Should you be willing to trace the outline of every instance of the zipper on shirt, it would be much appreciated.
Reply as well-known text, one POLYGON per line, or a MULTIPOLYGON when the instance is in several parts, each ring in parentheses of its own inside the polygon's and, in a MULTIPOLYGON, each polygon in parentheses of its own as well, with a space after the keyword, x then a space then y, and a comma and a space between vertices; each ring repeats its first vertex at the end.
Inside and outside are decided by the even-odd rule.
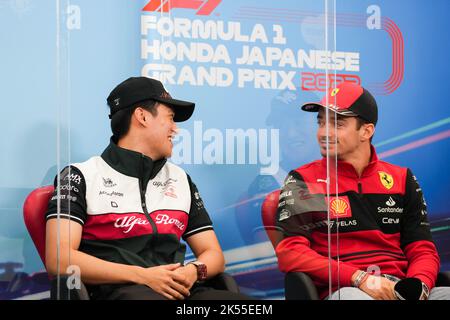
POLYGON ((361 196, 362 194, 362 184, 360 180, 358 182, 358 192, 361 196))
POLYGON ((146 217, 152 227, 152 233, 156 234, 158 233, 156 225, 153 220, 150 216, 147 209, 146 202, 146 196, 145 198, 146 190, 145 191, 144 188, 142 177, 143 177, 143 172, 144 156, 142 153, 141 158, 141 167, 139 181, 139 185, 141 202, 141 206, 146 217))

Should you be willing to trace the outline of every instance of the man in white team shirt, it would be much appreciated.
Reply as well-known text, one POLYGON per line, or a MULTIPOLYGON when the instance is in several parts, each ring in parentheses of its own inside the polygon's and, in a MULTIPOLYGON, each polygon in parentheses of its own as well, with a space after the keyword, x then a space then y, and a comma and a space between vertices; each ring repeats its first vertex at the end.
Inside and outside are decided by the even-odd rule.
POLYGON ((50 274, 64 273, 69 265, 80 266, 82 280, 87 286, 91 299, 235 299, 247 298, 243 295, 202 286, 202 282, 224 271, 224 257, 210 219, 197 189, 189 176, 179 167, 165 160, 172 154, 173 142, 177 128, 176 123, 189 119, 194 110, 194 103, 173 99, 159 80, 143 77, 133 77, 124 81, 114 88, 107 99, 110 110, 111 127, 113 134, 109 145, 100 156, 93 157, 85 162, 71 165, 64 169, 55 181, 55 191, 47 210, 47 226, 46 267, 50 274), (182 237, 187 242, 197 259, 184 265, 185 246, 180 241, 182 237), (57 216, 64 218, 59 221, 60 253, 57 260, 57 216), (60 203, 60 210, 58 214, 58 199, 60 203))

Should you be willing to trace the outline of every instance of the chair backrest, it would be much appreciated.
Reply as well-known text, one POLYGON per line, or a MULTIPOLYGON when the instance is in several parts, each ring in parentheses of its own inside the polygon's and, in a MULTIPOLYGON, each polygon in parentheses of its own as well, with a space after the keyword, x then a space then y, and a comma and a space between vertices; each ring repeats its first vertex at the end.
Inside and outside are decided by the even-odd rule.
POLYGON ((275 250, 277 244, 282 240, 282 234, 276 226, 276 215, 278 206, 280 190, 275 190, 268 194, 265 198, 261 207, 261 212, 263 224, 267 234, 275 250))
POLYGON ((23 212, 25 224, 32 239, 43 263, 45 264, 45 229, 46 231, 45 215, 49 201, 54 190, 54 186, 43 186, 45 187, 40 187, 32 191, 27 197, 24 203, 23 212))
MULTIPOLYGON (((319 298, 316 287, 310 277, 306 273, 298 272, 290 272, 285 275, 285 294, 286 300, 318 300, 319 298)), ((261 211, 263 223, 267 234, 275 250, 277 244, 283 239, 283 234, 281 230, 276 227, 276 216, 279 200, 280 190, 276 190, 267 195, 262 205, 261 211)))

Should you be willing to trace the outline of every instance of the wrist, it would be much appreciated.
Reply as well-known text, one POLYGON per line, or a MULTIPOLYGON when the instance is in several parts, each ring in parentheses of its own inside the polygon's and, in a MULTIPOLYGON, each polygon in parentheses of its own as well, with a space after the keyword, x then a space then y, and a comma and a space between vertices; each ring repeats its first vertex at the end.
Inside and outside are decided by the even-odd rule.
POLYGON ((353 284, 357 276, 360 274, 361 270, 358 270, 354 272, 351 277, 350 281, 350 285, 353 286, 353 284))
POLYGON ((144 268, 139 266, 130 266, 131 270, 129 279, 127 279, 127 282, 130 282, 138 284, 145 284, 145 278, 143 275, 144 268))
POLYGON ((196 269, 197 279, 197 281, 202 282, 200 281, 205 281, 207 277, 207 267, 203 262, 196 260, 188 263, 188 264, 192 264, 196 269))
POLYGON ((428 300, 429 295, 430 291, 427 285, 423 282, 422 283, 422 293, 420 299, 421 300, 428 300))
POLYGON ((189 276, 189 278, 194 282, 198 281, 198 277, 197 268, 194 264, 190 263, 188 263, 185 267, 188 272, 189 276))
POLYGON ((358 288, 365 282, 369 275, 367 272, 363 271, 360 270, 357 274, 355 271, 355 273, 352 277, 352 286, 358 288))

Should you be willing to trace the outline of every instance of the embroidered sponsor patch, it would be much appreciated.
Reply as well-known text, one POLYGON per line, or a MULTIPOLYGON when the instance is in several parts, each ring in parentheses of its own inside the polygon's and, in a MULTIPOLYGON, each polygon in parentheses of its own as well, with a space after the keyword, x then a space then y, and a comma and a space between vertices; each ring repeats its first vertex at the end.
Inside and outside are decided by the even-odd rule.
POLYGON ((330 204, 330 217, 333 218, 347 218, 352 217, 352 212, 348 196, 343 196, 339 197, 331 197, 329 198, 330 204))
POLYGON ((380 181, 385 188, 389 190, 393 187, 394 183, 394 179, 393 179, 392 175, 389 174, 385 172, 381 171, 377 172, 379 173, 380 181))

